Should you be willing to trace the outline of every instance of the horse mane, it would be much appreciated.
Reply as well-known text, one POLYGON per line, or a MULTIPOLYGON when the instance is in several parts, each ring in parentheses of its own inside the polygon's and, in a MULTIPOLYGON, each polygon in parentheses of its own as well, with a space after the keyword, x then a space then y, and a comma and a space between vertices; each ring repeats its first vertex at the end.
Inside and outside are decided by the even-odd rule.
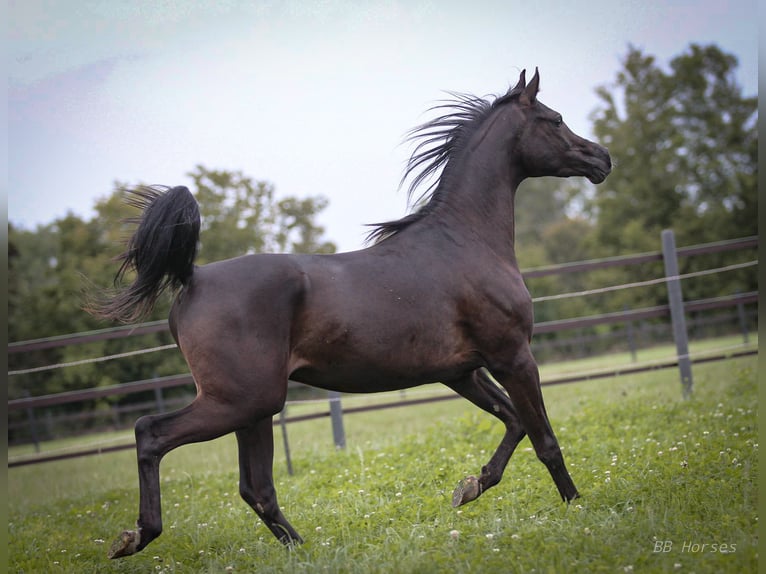
POLYGON ((442 181, 449 175, 448 162, 463 150, 471 137, 496 107, 521 93, 521 89, 514 89, 492 101, 469 94, 456 92, 447 92, 452 99, 441 100, 439 104, 431 107, 428 111, 447 110, 445 113, 410 130, 405 135, 404 142, 417 142, 412 154, 407 163, 399 185, 400 189, 411 177, 407 193, 409 205, 420 206, 417 210, 400 219, 368 225, 374 228, 367 236, 367 242, 379 242, 400 232, 429 215, 436 207, 442 198, 442 181), (426 179, 442 170, 438 178, 434 179, 413 202, 415 191, 426 179))

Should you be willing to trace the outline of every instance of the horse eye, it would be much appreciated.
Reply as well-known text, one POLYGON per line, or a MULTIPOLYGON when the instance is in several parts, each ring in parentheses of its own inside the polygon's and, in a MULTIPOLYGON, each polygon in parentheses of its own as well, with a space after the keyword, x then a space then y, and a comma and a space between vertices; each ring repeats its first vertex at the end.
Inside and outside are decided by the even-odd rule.
POLYGON ((555 122, 556 127, 560 127, 563 123, 563 119, 562 116, 558 116, 555 120, 554 124, 555 122))

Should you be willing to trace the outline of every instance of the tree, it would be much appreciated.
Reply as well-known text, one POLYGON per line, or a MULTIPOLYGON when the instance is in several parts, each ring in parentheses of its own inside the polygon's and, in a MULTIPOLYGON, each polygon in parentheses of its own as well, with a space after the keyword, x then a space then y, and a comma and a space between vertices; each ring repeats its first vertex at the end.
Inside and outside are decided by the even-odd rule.
MULTIPOLYGON (((121 244, 134 229, 123 221, 136 215, 136 210, 125 204, 124 183, 115 183, 113 192, 95 203, 96 216, 88 221, 71 213, 35 230, 24 230, 9 224, 9 340, 18 341, 102 328, 106 325, 82 311, 87 292, 110 287, 118 266, 113 259, 124 248, 121 244)), ((203 226, 199 263, 263 251, 334 252, 335 245, 323 238, 324 230, 314 222, 315 217, 328 203, 324 197, 276 199, 273 185, 264 181, 255 181, 240 172, 210 170, 198 165, 190 175, 194 183, 192 191, 200 204, 203 226)), ((112 384, 183 372, 185 367, 179 353, 149 353, 126 360, 92 363, 58 370, 10 377, 9 396, 16 399, 27 390, 36 395, 112 384)), ((169 333, 142 336, 140 340, 122 339, 45 350, 26 355, 11 355, 8 360, 12 369, 66 362, 172 343, 169 333)), ((150 319, 164 319, 167 315, 171 299, 167 297, 159 302, 150 319)))
POLYGON ((606 181, 596 188, 586 206, 597 222, 594 239, 602 254, 615 254, 657 249, 657 238, 663 228, 674 228, 679 244, 701 243, 757 233, 756 211, 757 193, 757 97, 744 97, 734 77, 737 59, 714 46, 691 45, 687 51, 671 60, 669 70, 665 71, 650 57, 634 47, 630 48, 615 82, 611 87, 602 86, 596 90, 603 104, 593 112, 594 132, 612 155, 616 167, 606 181))
MULTIPOLYGON (((652 57, 631 46, 614 83, 596 89, 602 103, 593 113, 594 132, 613 157, 614 169, 605 182, 594 189, 584 203, 595 225, 589 241, 594 256, 625 254, 660 250, 660 231, 673 228, 678 246, 705 243, 757 234, 757 97, 745 97, 735 78, 737 59, 713 45, 703 46, 692 44, 685 52, 672 59, 667 70, 660 67, 652 57)), ((716 296, 756 288, 757 280, 752 269, 684 282, 684 294, 690 299, 716 296)), ((627 306, 637 307, 665 303, 665 287, 657 286, 623 294, 619 299, 627 306)), ((682 272, 713 268, 734 262, 730 253, 681 260, 682 272)), ((661 273, 661 266, 656 269, 635 268, 616 271, 609 275, 613 283, 633 281, 661 273)))
POLYGON ((273 185, 264 181, 255 181, 238 171, 234 172, 207 169, 199 165, 189 175, 195 183, 195 196, 200 205, 202 223, 200 261, 205 263, 248 253, 271 252, 318 253, 332 253, 337 249, 333 243, 322 240, 324 229, 313 220, 328 204, 326 198, 318 196, 301 199, 292 196, 276 201, 273 185))
POLYGON ((275 238, 279 251, 287 251, 295 253, 322 253, 327 254, 336 252, 336 247, 333 243, 321 240, 325 229, 314 222, 315 214, 324 209, 328 202, 323 196, 300 199, 291 197, 280 201, 278 207, 277 233, 275 238))

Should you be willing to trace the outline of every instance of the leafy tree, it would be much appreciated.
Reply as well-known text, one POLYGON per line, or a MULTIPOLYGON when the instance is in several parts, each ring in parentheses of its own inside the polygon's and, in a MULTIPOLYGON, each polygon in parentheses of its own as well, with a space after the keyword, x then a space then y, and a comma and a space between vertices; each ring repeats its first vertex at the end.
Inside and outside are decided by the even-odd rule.
POLYGON ((195 196, 200 205, 202 224, 200 262, 209 262, 248 253, 268 252, 319 253, 333 253, 337 249, 333 243, 321 240, 325 229, 315 223, 315 216, 328 205, 327 199, 321 196, 303 198, 287 197, 277 201, 272 184, 264 181, 255 181, 239 172, 210 170, 198 165, 190 174, 196 187, 195 196))
MULTIPOLYGON (((614 83, 596 89, 602 103, 593 113, 594 131, 599 140, 609 148, 616 167, 605 182, 592 190, 583 203, 595 226, 588 240, 594 256, 625 254, 659 250, 661 230, 674 229, 678 246, 711 242, 757 234, 757 97, 745 97, 735 78, 737 59, 714 45, 704 46, 692 44, 686 51, 671 60, 666 70, 636 47, 630 47, 614 83)), ((756 287, 755 272, 744 271, 688 281, 684 284, 685 296, 690 299, 715 296, 756 287)), ((667 293, 662 285, 617 297, 626 306, 640 306, 665 303, 667 293)), ((681 260, 682 272, 715 267, 733 262, 731 254, 681 260)), ((645 268, 612 270, 609 274, 612 283, 640 280, 648 275, 645 268)), ((652 270, 651 276, 661 272, 661 268, 652 270)))
MULTIPOLYGON (((102 328, 106 325, 82 311, 88 291, 110 286, 118 265, 112 259, 122 251, 121 243, 132 233, 132 226, 122 221, 136 215, 135 210, 124 203, 124 184, 116 182, 113 192, 95 203, 95 217, 87 221, 71 213, 35 230, 24 230, 9 224, 9 341, 18 341, 102 328)), ((199 263, 263 251, 333 252, 336 246, 323 238, 324 230, 314 222, 315 217, 328 203, 322 196, 302 199, 287 197, 276 200, 273 185, 263 181, 255 181, 240 172, 210 170, 198 165, 190 175, 194 183, 192 190, 200 205, 203 227, 199 263)), ((9 378, 9 396, 16 399, 28 391, 35 395, 113 384, 184 372, 183 360, 178 353, 150 353, 123 360, 88 364, 9 378)), ((9 357, 10 369, 16 369, 72 361, 172 343, 168 333, 64 347, 9 357)), ((168 297, 160 302, 150 319, 165 319, 171 302, 168 297)))
MULTIPOLYGON (((552 177, 543 177, 525 179, 517 191, 515 199, 515 245, 521 259, 526 249, 542 243, 545 232, 548 227, 568 219, 568 213, 573 191, 577 189, 569 180, 552 177)), ((533 265, 544 264, 541 262, 529 262, 533 265)))
POLYGON ((291 197, 280 201, 278 205, 277 231, 275 239, 279 251, 287 251, 295 253, 319 253, 327 254, 336 252, 336 248, 333 243, 321 240, 325 229, 314 222, 314 215, 324 209, 328 203, 326 198, 320 196, 301 199, 291 197))
POLYGON ((757 97, 744 97, 734 77, 738 59, 714 46, 692 45, 687 51, 671 60, 669 70, 663 70, 654 59, 631 46, 614 84, 596 89, 602 103, 593 114, 594 132, 612 155, 616 167, 604 183, 596 187, 587 207, 597 222, 593 245, 602 253, 617 254, 657 249, 657 238, 663 228, 674 228, 679 244, 700 243, 757 234, 756 210, 757 194, 757 97))

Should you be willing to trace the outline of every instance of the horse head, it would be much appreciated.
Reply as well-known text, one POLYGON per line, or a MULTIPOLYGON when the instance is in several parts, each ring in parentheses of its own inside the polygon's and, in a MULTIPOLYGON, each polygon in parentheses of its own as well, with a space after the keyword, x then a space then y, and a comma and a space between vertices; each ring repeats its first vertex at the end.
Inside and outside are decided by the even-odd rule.
POLYGON ((607 149, 572 132, 564 122, 561 114, 547 107, 537 99, 539 88, 539 74, 536 68, 533 78, 527 84, 525 80, 525 70, 521 72, 519 82, 500 99, 513 104, 521 113, 523 123, 516 128, 515 157, 526 177, 553 176, 561 177, 584 176, 593 183, 601 183, 611 171, 611 160, 607 149))

